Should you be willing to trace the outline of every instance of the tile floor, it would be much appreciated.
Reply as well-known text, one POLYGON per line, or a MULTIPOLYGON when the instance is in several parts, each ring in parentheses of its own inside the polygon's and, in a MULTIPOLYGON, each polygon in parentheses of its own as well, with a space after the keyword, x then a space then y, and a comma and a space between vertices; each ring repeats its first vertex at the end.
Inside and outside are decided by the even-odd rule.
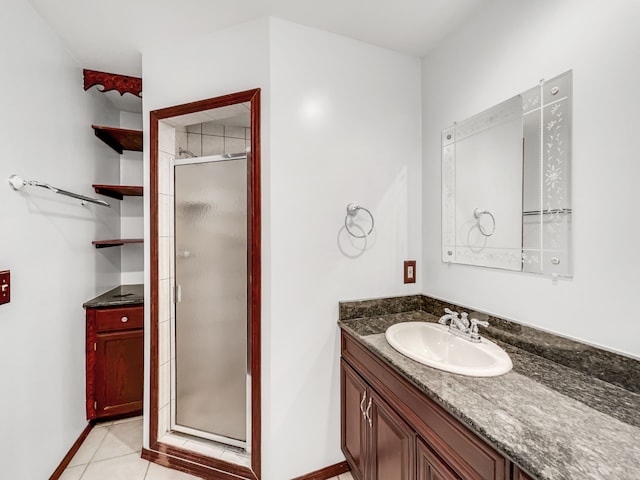
MULTIPOLYGON (((91 431, 60 478, 60 480, 196 480, 197 477, 163 467, 140 458, 142 439, 142 417, 135 417, 116 421, 99 423, 91 431)), ((354 480, 349 472, 328 480, 354 480)))

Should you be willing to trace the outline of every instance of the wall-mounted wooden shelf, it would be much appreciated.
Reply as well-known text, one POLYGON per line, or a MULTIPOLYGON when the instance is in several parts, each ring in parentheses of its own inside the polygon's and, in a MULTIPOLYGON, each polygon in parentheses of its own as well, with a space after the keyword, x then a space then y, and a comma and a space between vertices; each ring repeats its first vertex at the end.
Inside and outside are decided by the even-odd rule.
POLYGON ((96 193, 110 197, 116 199, 122 200, 124 196, 143 196, 143 186, 131 186, 115 185, 93 184, 93 189, 94 188, 96 193))
POLYGON ((117 153, 122 154, 124 150, 137 151, 141 152, 143 149, 143 132, 139 130, 133 130, 110 127, 102 126, 92 125, 95 135, 105 143, 115 150, 117 153))
POLYGON ((143 239, 113 239, 109 240, 95 240, 91 242, 97 249, 101 248, 105 248, 126 245, 124 244, 143 243, 143 239))
POLYGON ((138 77, 134 77, 91 70, 87 69, 83 69, 84 85, 85 92, 94 85, 102 85, 101 92, 107 92, 115 89, 121 96, 125 93, 130 93, 140 98, 142 94, 142 79, 138 77))

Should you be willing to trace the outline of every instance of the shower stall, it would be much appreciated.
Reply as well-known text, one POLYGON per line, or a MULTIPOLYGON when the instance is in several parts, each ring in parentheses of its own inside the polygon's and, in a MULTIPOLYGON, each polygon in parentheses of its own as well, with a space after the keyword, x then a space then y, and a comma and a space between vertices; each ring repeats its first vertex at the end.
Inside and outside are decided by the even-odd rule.
POLYGON ((247 414, 250 403, 250 380, 247 357, 247 298, 248 294, 247 257, 247 155, 242 153, 178 159, 174 160, 175 282, 175 319, 173 325, 172 398, 171 430, 238 447, 247 451, 250 444, 250 419, 247 414))

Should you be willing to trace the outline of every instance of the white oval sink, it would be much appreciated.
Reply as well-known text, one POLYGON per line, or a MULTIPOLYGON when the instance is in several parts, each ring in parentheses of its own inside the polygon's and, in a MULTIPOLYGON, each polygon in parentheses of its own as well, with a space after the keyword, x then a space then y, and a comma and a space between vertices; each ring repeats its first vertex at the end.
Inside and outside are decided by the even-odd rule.
POLYGON ((480 343, 474 343, 449 333, 447 326, 428 322, 406 322, 393 325, 386 330, 385 335, 388 342, 392 347, 404 355, 416 361, 435 368, 450 372, 469 376, 480 377, 498 376, 508 372, 512 369, 512 363, 510 358, 504 350, 494 343, 484 338, 480 343))

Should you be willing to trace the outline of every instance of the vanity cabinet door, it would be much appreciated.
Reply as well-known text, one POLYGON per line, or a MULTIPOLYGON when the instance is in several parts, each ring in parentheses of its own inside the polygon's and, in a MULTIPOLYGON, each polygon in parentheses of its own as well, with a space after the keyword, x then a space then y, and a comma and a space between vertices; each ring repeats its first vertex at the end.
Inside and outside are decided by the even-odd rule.
POLYGON ((143 387, 143 329, 134 329, 136 330, 102 333, 97 335, 96 350, 96 371, 95 408, 97 417, 116 416, 138 411, 142 409, 143 387))
POLYGON ((417 441, 417 480, 460 480, 458 476, 434 453, 428 445, 418 438, 417 441))
POLYGON ((365 480, 365 470, 367 459, 367 433, 368 425, 365 418, 364 413, 368 399, 368 394, 367 386, 357 373, 341 359, 341 448, 350 466, 352 475, 357 480, 365 480))
POLYGON ((370 431, 370 472, 369 479, 374 480, 415 480, 415 435, 412 429, 376 394, 370 390, 371 406, 369 413, 366 417, 370 431))
POLYGON ((523 471, 518 467, 514 465, 514 472, 513 479, 516 480, 535 480, 531 477, 523 471))
POLYGON ((123 308, 86 309, 86 412, 88 420, 119 416, 140 414, 142 410, 144 381, 143 376, 143 359, 144 355, 143 334, 143 306, 132 306, 123 308))

